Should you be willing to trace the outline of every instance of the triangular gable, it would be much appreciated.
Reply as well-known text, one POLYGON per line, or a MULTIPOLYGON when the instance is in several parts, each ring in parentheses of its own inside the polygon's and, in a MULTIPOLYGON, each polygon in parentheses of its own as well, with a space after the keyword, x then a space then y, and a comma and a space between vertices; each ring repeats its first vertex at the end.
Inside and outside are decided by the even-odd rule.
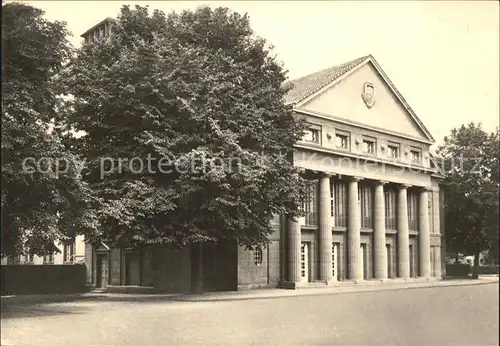
MULTIPOLYGON (((295 109, 301 109, 310 111, 314 113, 331 115, 335 118, 339 118, 356 123, 360 123, 377 128, 387 129, 433 143, 435 140, 387 76, 373 57, 369 56, 348 62, 353 66, 334 78, 328 83, 323 83, 323 86, 308 94, 302 93, 299 100, 292 101, 295 109), (362 94, 365 83, 370 83, 375 91, 375 101, 373 105, 363 99, 362 94)), ((297 85, 299 91, 307 88, 299 86, 301 79, 290 82, 297 85)), ((317 73, 313 78, 321 80, 322 76, 317 76, 327 69, 317 73)), ((292 90, 289 95, 297 95, 292 90)))
POLYGON ((105 243, 101 241, 101 242, 97 244, 96 251, 110 251, 110 249, 105 243))

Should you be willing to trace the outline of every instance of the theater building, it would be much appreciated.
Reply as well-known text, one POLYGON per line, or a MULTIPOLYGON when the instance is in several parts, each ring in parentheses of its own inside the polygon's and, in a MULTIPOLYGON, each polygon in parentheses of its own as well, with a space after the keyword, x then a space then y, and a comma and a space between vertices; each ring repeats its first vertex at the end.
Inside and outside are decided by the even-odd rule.
POLYGON ((442 194, 439 187, 442 177, 433 163, 429 148, 434 139, 372 56, 367 56, 291 81, 292 87, 287 96, 287 102, 293 103, 296 115, 304 116, 310 127, 304 139, 297 144, 293 159, 296 166, 316 172, 318 176, 316 187, 311 191, 312 201, 305 206, 307 216, 297 221, 281 219, 281 261, 285 264, 281 269, 281 282, 283 287, 297 287, 315 282, 328 284, 346 280, 350 281, 430 278, 442 277, 443 229, 442 194))
MULTIPOLYGON (((372 56, 370 55, 287 82, 291 88, 285 102, 293 104, 296 116, 305 118, 309 128, 302 140, 296 144, 293 159, 294 165, 315 174, 317 183, 311 190, 311 199, 304 206, 306 216, 296 220, 289 220, 284 216, 276 216, 272 222, 274 230, 266 247, 248 250, 233 244, 204 245, 203 279, 206 290, 231 290, 260 287, 278 287, 291 288, 332 285, 373 280, 425 280, 442 277, 444 265, 442 194, 439 187, 442 177, 433 164, 429 148, 434 139, 372 56)), ((115 249, 104 243, 85 245, 88 283, 96 287, 119 290, 138 289, 166 292, 183 292, 191 290, 192 254, 189 249, 174 251, 159 246, 139 249, 115 249)), ((81 35, 87 42, 108 37, 115 20, 108 18, 81 35)))

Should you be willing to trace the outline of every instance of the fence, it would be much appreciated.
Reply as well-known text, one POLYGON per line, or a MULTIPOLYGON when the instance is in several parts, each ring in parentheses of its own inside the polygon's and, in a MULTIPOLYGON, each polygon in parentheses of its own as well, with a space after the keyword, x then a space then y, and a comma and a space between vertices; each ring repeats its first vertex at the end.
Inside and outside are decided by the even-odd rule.
POLYGON ((84 264, 76 264, 72 265, 2 265, 0 274, 1 284, 1 295, 26 294, 56 294, 79 293, 85 291, 86 270, 84 264))
POLYGON ((462 264, 459 263, 455 264, 446 264, 446 275, 449 277, 468 277, 468 276, 471 271, 470 272, 471 268, 468 264, 462 264))

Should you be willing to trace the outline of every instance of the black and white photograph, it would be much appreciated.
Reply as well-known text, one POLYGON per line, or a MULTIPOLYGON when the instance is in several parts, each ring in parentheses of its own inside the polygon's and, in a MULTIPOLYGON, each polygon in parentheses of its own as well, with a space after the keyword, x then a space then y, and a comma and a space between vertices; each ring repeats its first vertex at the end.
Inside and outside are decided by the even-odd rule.
POLYGON ((277 345, 404 346, 499 346, 500 6, 498 1, 243 1, 11 0, 2 2, 1 234, 1 346, 277 345))

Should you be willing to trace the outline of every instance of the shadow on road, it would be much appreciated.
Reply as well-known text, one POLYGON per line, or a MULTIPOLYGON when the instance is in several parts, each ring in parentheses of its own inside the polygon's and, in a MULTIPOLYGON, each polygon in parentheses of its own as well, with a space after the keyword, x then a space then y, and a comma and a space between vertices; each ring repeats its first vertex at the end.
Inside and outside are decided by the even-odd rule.
POLYGON ((60 315, 64 315, 85 314, 90 308, 85 307, 69 306, 53 306, 41 304, 27 305, 6 305, 2 304, 1 315, 1 319, 23 318, 30 317, 39 317, 60 315))

